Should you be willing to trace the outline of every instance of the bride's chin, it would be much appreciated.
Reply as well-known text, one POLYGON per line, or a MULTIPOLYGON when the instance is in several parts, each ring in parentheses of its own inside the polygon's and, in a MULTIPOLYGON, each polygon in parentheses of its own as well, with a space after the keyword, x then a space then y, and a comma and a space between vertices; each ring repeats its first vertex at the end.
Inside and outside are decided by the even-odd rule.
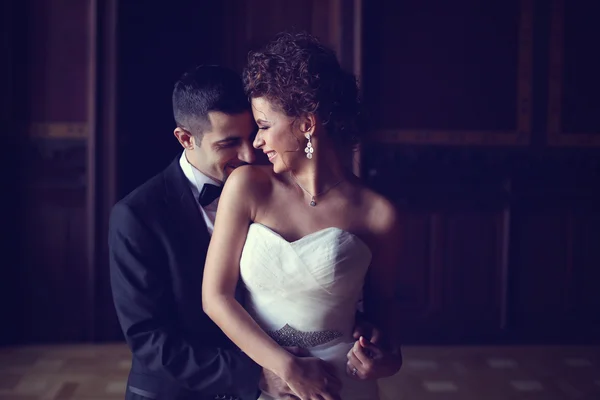
POLYGON ((287 167, 283 166, 273 165, 273 172, 277 174, 281 174, 287 172, 289 169, 287 167))
POLYGON ((274 173, 280 174, 292 171, 295 173, 304 166, 301 161, 291 158, 293 159, 288 159, 285 163, 280 159, 275 160, 273 164, 273 169, 274 173))
POLYGON ((274 173, 279 174, 285 173, 286 172, 290 170, 290 169, 286 164, 281 162, 281 160, 276 160, 273 164, 273 169, 274 173))

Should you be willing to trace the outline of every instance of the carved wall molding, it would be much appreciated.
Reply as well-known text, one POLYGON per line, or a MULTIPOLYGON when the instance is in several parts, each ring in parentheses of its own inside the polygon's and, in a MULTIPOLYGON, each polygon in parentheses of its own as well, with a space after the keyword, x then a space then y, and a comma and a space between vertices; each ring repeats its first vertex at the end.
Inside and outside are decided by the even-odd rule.
POLYGON ((34 138, 67 139, 87 139, 90 131, 90 124, 87 122, 32 122, 34 123, 29 123, 26 129, 27 136, 34 138))
POLYGON ((532 131, 532 78, 534 0, 520 0, 520 6, 518 44, 517 88, 516 129, 508 131, 472 130, 459 131, 455 130, 425 129, 393 129, 379 130, 371 133, 371 137, 377 142, 423 145, 440 145, 463 146, 467 145, 480 146, 527 146, 530 142, 532 131))
POLYGON ((391 143, 429 145, 440 145, 463 146, 467 145, 488 146, 497 146, 528 145, 530 141, 531 130, 523 131, 490 131, 484 130, 478 131, 460 130, 437 130, 415 129, 410 130, 400 129, 391 129, 387 130, 379 130, 370 134, 370 139, 376 142, 391 143))
POLYGON ((565 60, 565 0, 553 0, 550 27, 549 60, 548 74, 549 76, 548 89, 547 144, 551 146, 600 146, 600 133, 575 133, 563 131, 562 124, 562 106, 564 90, 564 80, 563 76, 565 60))

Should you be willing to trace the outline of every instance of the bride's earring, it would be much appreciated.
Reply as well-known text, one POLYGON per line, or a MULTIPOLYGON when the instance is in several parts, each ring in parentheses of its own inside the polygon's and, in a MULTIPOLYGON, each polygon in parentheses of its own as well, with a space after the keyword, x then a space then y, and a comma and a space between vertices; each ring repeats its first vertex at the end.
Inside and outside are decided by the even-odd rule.
POLYGON ((304 150, 308 159, 312 159, 314 151, 314 149, 312 146, 311 139, 311 135, 308 133, 306 133, 305 136, 308 141, 306 146, 304 150))

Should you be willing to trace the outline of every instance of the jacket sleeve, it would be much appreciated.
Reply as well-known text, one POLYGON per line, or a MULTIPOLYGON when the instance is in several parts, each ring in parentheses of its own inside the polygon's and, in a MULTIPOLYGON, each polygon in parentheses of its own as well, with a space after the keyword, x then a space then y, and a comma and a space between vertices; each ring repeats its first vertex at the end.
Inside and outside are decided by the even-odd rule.
MULTIPOLYGON (((175 380, 183 387, 207 396, 224 393, 242 395, 257 392, 261 368, 240 350, 217 348, 199 338, 184 337, 177 327, 175 316, 174 297, 171 291, 166 255, 156 236, 127 205, 119 203, 112 209, 109 226, 109 248, 111 285, 117 315, 126 340, 134 356, 150 370, 175 380)), ((200 303, 197 312, 203 312, 200 303)))

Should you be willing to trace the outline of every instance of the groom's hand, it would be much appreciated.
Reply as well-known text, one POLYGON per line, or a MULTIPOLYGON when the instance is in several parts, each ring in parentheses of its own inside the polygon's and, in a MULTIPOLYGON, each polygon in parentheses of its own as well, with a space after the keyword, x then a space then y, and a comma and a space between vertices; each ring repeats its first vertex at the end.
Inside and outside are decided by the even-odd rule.
POLYGON ((264 393, 274 398, 287 399, 292 399, 296 398, 291 390, 285 381, 284 381, 278 376, 269 370, 263 369, 260 380, 259 385, 259 389, 264 393))
POLYGON ((358 340, 361 336, 369 340, 373 344, 380 345, 382 340, 382 335, 379 329, 375 326, 361 317, 360 315, 357 315, 356 322, 354 329, 353 335, 354 339, 358 340))
POLYGON ((347 374, 355 379, 362 380, 368 380, 384 378, 394 375, 401 369, 402 363, 402 356, 400 351, 394 352, 384 350, 361 336, 355 343, 352 349, 348 352, 347 356, 348 360, 347 365, 347 374))
MULTIPOLYGON (((287 399, 299 399, 293 393, 285 381, 284 381, 278 376, 269 370, 263 369, 259 385, 259 389, 266 394, 274 398, 287 399)), ((306 349, 298 347, 285 347, 286 350, 299 357, 307 357, 311 355, 306 349)))

